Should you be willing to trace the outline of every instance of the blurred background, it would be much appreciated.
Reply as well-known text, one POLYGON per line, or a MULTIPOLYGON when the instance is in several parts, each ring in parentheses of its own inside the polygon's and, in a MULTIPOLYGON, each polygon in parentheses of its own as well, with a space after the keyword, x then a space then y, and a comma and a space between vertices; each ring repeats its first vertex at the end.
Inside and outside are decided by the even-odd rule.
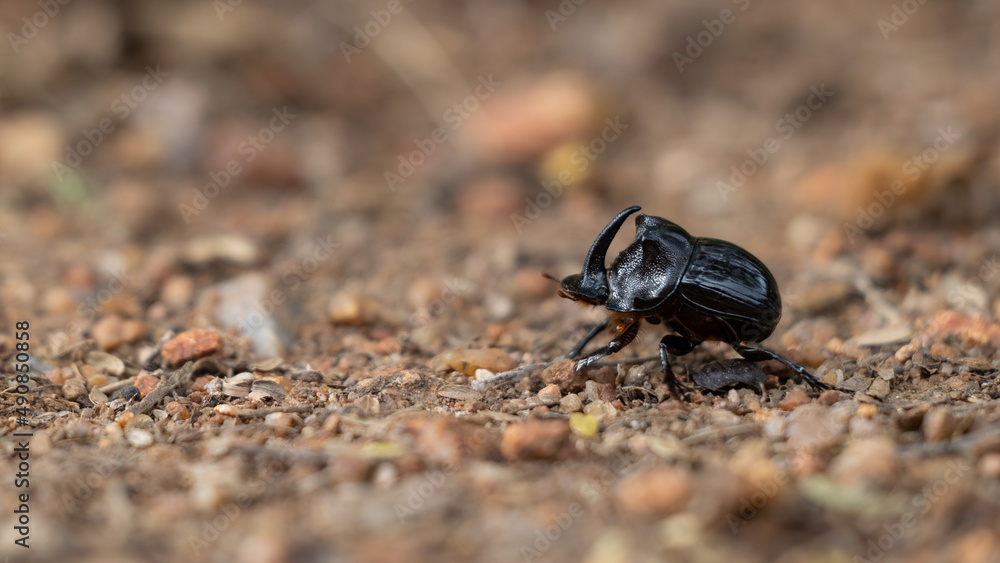
POLYGON ((0 171, 5 230, 52 241, 99 233, 106 244, 155 244, 211 232, 237 230, 274 252, 299 234, 292 226, 343 224, 367 245, 395 246, 443 220, 455 237, 473 231, 529 249, 552 244, 551 236, 583 225, 590 231, 628 203, 676 220, 693 232, 737 240, 762 254, 840 252, 856 238, 879 234, 898 220, 929 228, 966 229, 986 225, 996 211, 998 103, 998 7, 990 2, 847 2, 810 4, 740 0, 713 2, 405 2, 109 2, 68 3, 12 0, 0 8, 8 48, 1 53, 0 171), (864 211, 897 179, 903 186, 888 209, 865 220, 864 211), (374 232, 373 225, 389 222, 401 228, 374 232))
MULTIPOLYGON (((506 256, 500 277, 524 265, 574 270, 594 232, 615 212, 632 203, 679 222, 694 234, 731 239, 763 257, 787 287, 797 262, 867 254, 871 273, 889 287, 908 281, 891 259, 913 250, 906 241, 861 247, 895 225, 941 234, 988 227, 997 210, 1000 45, 996 42, 1000 8, 990 2, 756 2, 741 0, 710 2, 375 2, 110 2, 68 3, 12 0, 0 7, 7 48, 0 55, 0 213, 9 248, 94 268, 98 257, 142 271, 158 284, 169 272, 137 257, 209 234, 237 232, 261 252, 251 259, 278 266, 323 233, 344 246, 322 270, 340 276, 339 285, 382 277, 390 306, 416 270, 451 269, 469 255, 506 256)), ((65 275, 67 264, 46 260, 51 276, 65 275)))
MULTIPOLYGON (((902 342, 943 308, 995 319, 1000 310, 995 254, 1000 250, 1000 4, 991 1, 853 0, 803 3, 790 0, 633 1, 375 0, 370 2, 201 0, 195 2, 6 0, 0 6, 0 28, 7 44, 0 51, 0 309, 7 321, 30 316, 47 353, 57 354, 88 338, 104 350, 126 350, 133 362, 168 330, 211 325, 248 339, 257 358, 281 355, 342 379, 385 366, 419 366, 451 347, 487 344, 507 348, 524 364, 564 353, 585 323, 601 317, 557 298, 543 271, 559 277, 579 270, 591 240, 611 216, 630 204, 679 223, 695 235, 729 239, 757 254, 775 273, 788 306, 773 345, 814 367, 838 353, 859 359, 858 335, 902 342)), ((627 224, 611 254, 625 245, 633 229, 627 224)), ((655 338, 635 347, 646 353, 655 349, 655 338)))
POLYGON ((305 200, 316 213, 427 218, 446 214, 494 229, 498 237, 518 235, 510 218, 539 196, 545 180, 565 187, 564 193, 543 209, 548 223, 598 208, 600 218, 633 201, 703 231, 750 237, 805 213, 828 222, 849 221, 895 178, 907 181, 906 200, 922 200, 927 218, 954 218, 967 226, 991 215, 996 173, 998 11, 992 2, 859 2, 807 4, 753 1, 624 3, 554 2, 308 2, 52 3, 14 0, 3 4, 3 116, 0 161, 6 209, 33 217, 54 209, 77 230, 99 225, 125 239, 149 240, 230 226, 238 210, 259 206, 278 217, 305 200), (242 168, 211 202, 211 210, 187 215, 180 210, 234 158, 242 168), (956 140, 915 179, 901 169, 906 160, 932 146, 942 127, 957 132, 956 140), (772 136, 777 142, 743 184, 723 198, 718 187, 772 136), (288 111, 287 122, 258 142, 245 142, 268 127, 275 112, 288 111), (608 121, 623 124, 607 142, 595 142, 608 121), (596 148, 573 159, 576 148, 596 148), (819 87, 830 94, 809 100, 819 87))

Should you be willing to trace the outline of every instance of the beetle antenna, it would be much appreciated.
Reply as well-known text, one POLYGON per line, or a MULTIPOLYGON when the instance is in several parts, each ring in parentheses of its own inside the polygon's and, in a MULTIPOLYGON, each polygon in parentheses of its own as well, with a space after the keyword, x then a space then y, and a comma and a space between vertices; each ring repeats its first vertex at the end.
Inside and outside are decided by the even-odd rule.
POLYGON ((544 279, 545 278, 553 281, 560 282, 561 280, 557 278, 556 278, 549 274, 545 272, 540 273, 544 279))

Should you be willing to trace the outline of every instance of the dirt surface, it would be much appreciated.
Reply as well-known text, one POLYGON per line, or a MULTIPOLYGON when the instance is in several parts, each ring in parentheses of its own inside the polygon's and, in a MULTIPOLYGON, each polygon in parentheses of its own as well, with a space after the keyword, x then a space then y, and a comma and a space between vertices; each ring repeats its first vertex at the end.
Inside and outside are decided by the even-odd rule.
MULTIPOLYGON (((1000 222, 1000 74, 1000 6, 987 2, 584 2, 72 2, 7 1, 0 8, 0 27, 11 44, 0 51, 0 370, 3 418, 0 553, 11 561, 485 561, 1000 562, 1000 222), (674 401, 655 358, 663 326, 645 326, 635 344, 579 373, 564 355, 606 312, 560 299, 550 279, 579 272, 591 241, 612 216, 630 204, 680 223, 693 234, 734 241, 765 261, 781 286, 784 316, 766 345, 847 392, 812 390, 780 363, 738 364, 729 346, 709 342, 672 362, 681 382, 706 384, 674 401), (734 378, 755 385, 724 388, 734 378)), ((612 257, 633 237, 630 220, 612 246, 612 257)))

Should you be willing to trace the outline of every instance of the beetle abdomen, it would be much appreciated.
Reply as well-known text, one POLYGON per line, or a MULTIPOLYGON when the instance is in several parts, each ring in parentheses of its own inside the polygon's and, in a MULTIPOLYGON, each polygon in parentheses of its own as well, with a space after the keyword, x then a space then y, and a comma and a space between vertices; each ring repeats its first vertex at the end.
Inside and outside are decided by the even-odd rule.
POLYGON ((716 330, 725 329, 706 340, 718 340, 725 333, 736 342, 758 342, 768 337, 773 331, 781 317, 780 297, 774 277, 763 263, 747 251, 731 243, 717 239, 697 238, 686 270, 680 281, 677 292, 681 306, 689 311, 679 311, 675 318, 693 332, 710 334, 716 330), (700 329, 688 324, 702 324, 705 329, 700 329), (703 322, 698 322, 699 313, 705 317, 703 322))

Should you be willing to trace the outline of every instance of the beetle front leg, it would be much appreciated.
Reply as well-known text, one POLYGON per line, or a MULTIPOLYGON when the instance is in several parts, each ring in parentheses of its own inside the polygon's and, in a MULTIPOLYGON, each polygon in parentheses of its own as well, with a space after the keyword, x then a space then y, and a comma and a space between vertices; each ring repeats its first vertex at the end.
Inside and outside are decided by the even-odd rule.
POLYGON ((575 347, 567 354, 567 358, 574 359, 579 356, 582 351, 591 340, 607 328, 609 324, 609 320, 606 319, 592 328, 575 347))
POLYGON ((826 390, 834 389, 840 391, 851 393, 850 392, 827 384, 819 380, 809 373, 805 368, 794 363, 784 358, 775 352, 762 348, 752 348, 738 343, 736 344, 730 344, 742 357, 748 360, 754 361, 775 360, 782 363, 797 373, 808 383, 815 388, 826 390))
POLYGON ((576 371, 578 371, 598 360, 608 355, 618 352, 632 342, 638 334, 640 324, 638 320, 628 319, 619 323, 616 327, 616 332, 615 336, 609 344, 604 347, 599 349, 577 362, 576 371))

